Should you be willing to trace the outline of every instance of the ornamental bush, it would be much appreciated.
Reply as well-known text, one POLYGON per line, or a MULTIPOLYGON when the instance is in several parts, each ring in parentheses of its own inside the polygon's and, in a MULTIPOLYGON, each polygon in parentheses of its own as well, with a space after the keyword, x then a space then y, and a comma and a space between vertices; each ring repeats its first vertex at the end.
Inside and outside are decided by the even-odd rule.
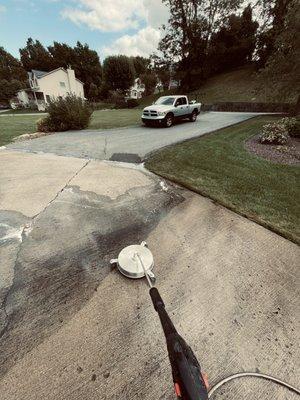
POLYGON ((295 118, 292 118, 286 117, 280 120, 280 122, 284 125, 287 130, 289 135, 293 137, 299 137, 300 135, 300 121, 295 118))
POLYGON ((272 144, 283 145, 287 143, 289 137, 288 132, 286 128, 283 124, 279 122, 274 122, 276 123, 271 123, 264 125, 262 129, 262 133, 260 137, 260 142, 264 144, 272 144))
POLYGON ((92 113, 92 111, 87 102, 81 98, 73 94, 69 94, 63 98, 59 98, 55 100, 51 100, 46 109, 49 115, 38 121, 37 127, 40 132, 48 132, 74 130, 78 130, 86 128, 89 124, 92 113))

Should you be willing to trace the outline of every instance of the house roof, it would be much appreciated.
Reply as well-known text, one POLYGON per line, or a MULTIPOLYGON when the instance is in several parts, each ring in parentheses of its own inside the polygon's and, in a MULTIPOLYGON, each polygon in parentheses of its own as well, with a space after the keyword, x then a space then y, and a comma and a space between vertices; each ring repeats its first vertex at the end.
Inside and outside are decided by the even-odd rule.
MULTIPOLYGON (((38 78, 43 78, 44 76, 49 75, 59 70, 62 70, 67 73, 67 70, 65 68, 61 67, 57 68, 57 69, 47 72, 36 70, 32 70, 32 71, 36 76, 38 78), (38 75, 39 74, 41 75, 38 75)), ((81 84, 85 84, 77 78, 76 77, 75 75, 75 79, 81 83, 81 84)))
POLYGON ((32 70, 31 72, 38 78, 39 78, 43 76, 49 72, 47 72, 39 70, 32 70))

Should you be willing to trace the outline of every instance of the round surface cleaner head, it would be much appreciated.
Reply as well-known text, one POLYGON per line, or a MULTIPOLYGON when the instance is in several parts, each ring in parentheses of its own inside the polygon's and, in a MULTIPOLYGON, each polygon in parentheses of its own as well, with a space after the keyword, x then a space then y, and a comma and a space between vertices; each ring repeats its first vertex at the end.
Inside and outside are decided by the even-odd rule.
POLYGON ((152 254, 150 250, 146 247, 142 245, 131 245, 124 248, 119 254, 117 261, 117 265, 120 272, 127 277, 136 279, 139 278, 144 278, 145 274, 142 266, 135 255, 138 254, 143 263, 146 273, 151 271, 154 265, 154 259, 152 254))

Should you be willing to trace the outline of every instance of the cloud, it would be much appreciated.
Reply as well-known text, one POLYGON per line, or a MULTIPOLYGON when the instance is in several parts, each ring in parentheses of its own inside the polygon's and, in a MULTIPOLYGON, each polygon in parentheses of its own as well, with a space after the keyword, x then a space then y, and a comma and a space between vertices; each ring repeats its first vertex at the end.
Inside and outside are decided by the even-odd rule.
POLYGON ((115 54, 124 54, 130 56, 135 56, 140 55, 146 57, 148 56, 156 50, 160 38, 160 34, 159 30, 154 28, 148 25, 147 27, 140 30, 134 35, 124 35, 117 39, 111 46, 107 46, 103 48, 101 52, 105 56, 115 54))
POLYGON ((112 45, 103 47, 102 52, 104 55, 115 54, 137 55, 145 56, 146 57, 157 50, 158 44, 161 37, 161 33, 159 29, 162 25, 166 23, 169 17, 169 12, 166 6, 162 2, 161 0, 139 0, 143 3, 146 27, 139 30, 135 33, 131 35, 126 34, 117 39, 112 45))
POLYGON ((98 30, 110 32, 113 31, 119 31, 131 28, 131 29, 135 29, 139 27, 141 23, 145 18, 145 9, 142 0, 79 0, 77 6, 64 9, 61 14, 65 19, 69 19, 73 22, 79 25, 83 24, 88 26, 91 30, 98 30))
POLYGON ((79 25, 85 25, 94 30, 98 30, 108 32, 122 32, 130 30, 135 30, 136 32, 130 35, 127 33, 122 34, 111 44, 102 48, 101 51, 104 55, 115 54, 137 55, 148 56, 156 50, 160 37, 159 27, 163 24, 167 22, 169 14, 167 7, 159 0, 78 0, 78 5, 72 7, 66 8, 62 11, 63 18, 68 19, 79 25))

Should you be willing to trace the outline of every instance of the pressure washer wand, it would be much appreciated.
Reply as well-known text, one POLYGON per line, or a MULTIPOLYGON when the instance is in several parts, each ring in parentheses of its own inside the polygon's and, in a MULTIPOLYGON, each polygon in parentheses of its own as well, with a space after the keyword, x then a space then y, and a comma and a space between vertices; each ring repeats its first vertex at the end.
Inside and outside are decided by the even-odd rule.
POLYGON ((186 400, 208 400, 208 394, 206 384, 202 374, 200 365, 192 350, 185 341, 178 333, 165 309, 164 303, 156 287, 154 287, 146 271, 142 260, 138 253, 136 253, 137 258, 142 266, 150 288, 149 292, 153 303, 153 305, 159 316, 166 340, 169 357, 172 369, 173 380, 176 394, 179 399, 186 400))

